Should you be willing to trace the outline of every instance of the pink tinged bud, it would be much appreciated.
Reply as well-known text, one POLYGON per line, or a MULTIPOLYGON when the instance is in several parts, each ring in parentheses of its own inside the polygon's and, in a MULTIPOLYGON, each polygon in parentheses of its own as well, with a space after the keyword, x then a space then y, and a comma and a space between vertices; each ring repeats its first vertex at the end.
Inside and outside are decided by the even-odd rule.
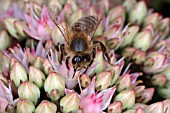
POLYGON ((154 28, 154 29, 158 27, 157 26, 159 23, 160 18, 158 17, 161 16, 157 13, 154 13, 150 15, 145 18, 144 25, 146 26, 150 24, 153 24, 154 28))
POLYGON ((12 69, 13 65, 17 62, 19 61, 15 58, 11 58, 10 63, 10 69, 12 69))
POLYGON ((10 46, 11 42, 11 40, 7 32, 8 31, 3 30, 1 31, 0 32, 0 42, 1 42, 0 46, 0 50, 5 50, 6 49, 10 46))
POLYGON ((124 49, 122 53, 122 54, 126 59, 131 60, 131 59, 133 55, 137 49, 132 47, 128 47, 124 49))
POLYGON ((170 94, 169 96, 170 92, 170 82, 169 81, 164 85, 166 86, 162 87, 156 89, 159 95, 163 98, 170 98, 170 94))
POLYGON ((3 113, 4 113, 6 108, 9 103, 8 102, 5 98, 0 98, 0 104, 1 108, 0 106, 0 112, 3 113))
POLYGON ((80 77, 80 82, 82 87, 86 88, 90 85, 91 81, 90 77, 88 77, 90 76, 86 74, 82 74, 80 77))
POLYGON ((38 106, 35 110, 35 113, 56 113, 57 111, 57 106, 54 104, 46 100, 43 100, 38 106))
POLYGON ((163 105, 164 109, 164 113, 170 113, 170 99, 167 99, 163 101, 164 107, 163 105))
POLYGON ((130 23, 135 24, 136 23, 140 25, 141 25, 144 20, 145 17, 147 13, 147 7, 145 2, 144 1, 140 1, 138 2, 134 5, 132 9, 129 13, 131 13, 129 15, 129 19, 130 23))
POLYGON ((109 14, 107 15, 110 15, 110 22, 111 24, 113 20, 114 21, 117 17, 122 16, 123 20, 123 24, 125 20, 125 9, 122 5, 118 5, 120 6, 115 7, 110 10, 109 9, 109 14))
POLYGON ((115 101, 117 102, 113 102, 113 103, 109 105, 108 109, 108 113, 122 113, 122 103, 119 101, 115 101))
POLYGON ((40 97, 40 91, 38 87, 34 84, 28 81, 27 81, 25 82, 24 82, 19 86, 18 91, 19 98, 24 99, 29 99, 35 106, 37 102, 40 97))
POLYGON ((33 103, 29 100, 25 99, 20 99, 17 103, 17 108, 16 109, 17 113, 25 113, 25 112, 29 113, 33 113, 35 111, 35 107, 33 103))
POLYGON ((136 109, 135 113, 145 113, 143 109, 139 107, 139 108, 136 109))
POLYGON ((155 90, 153 89, 155 88, 149 88, 145 89, 141 95, 136 99, 136 102, 145 103, 143 104, 147 103, 151 100, 152 100, 153 95, 155 90))
POLYGON ((43 69, 43 71, 47 76, 50 72, 51 71, 53 70, 53 68, 49 60, 50 59, 45 59, 42 67, 43 69))
POLYGON ((124 37, 123 44, 122 42, 121 47, 125 47, 131 45, 133 40, 134 40, 135 37, 139 30, 139 26, 135 25, 133 26, 131 26, 128 28, 124 37))
POLYGON ((77 93, 75 92, 71 93, 70 93, 63 97, 60 101, 60 105, 62 112, 67 113, 73 112, 77 112, 79 108, 80 102, 80 100, 77 93))
POLYGON ((146 52, 143 51, 139 49, 137 49, 134 54, 133 53, 132 60, 137 64, 143 64, 144 60, 145 62, 146 56, 146 52))
POLYGON ((161 40, 159 41, 153 46, 154 50, 158 50, 156 51, 160 50, 164 45, 166 47, 168 43, 167 42, 166 40, 161 40))
POLYGON ((136 48, 138 48, 144 51, 147 51, 151 44, 152 38, 152 36, 150 30, 145 30, 140 32, 136 35, 136 36, 134 40, 133 46, 136 48))
POLYGON ((154 62, 154 59, 152 58, 146 58, 145 62, 144 60, 144 65, 145 67, 149 67, 153 66, 154 62))
POLYGON ((42 66, 44 61, 44 59, 40 57, 36 57, 35 61, 34 62, 34 67, 35 67, 40 70, 42 70, 42 66))
POLYGON ((60 75, 58 73, 52 72, 48 75, 48 76, 46 80, 45 79, 44 88, 46 93, 47 91, 47 93, 53 100, 57 100, 61 97, 64 96, 65 84, 64 78, 60 75))
POLYGON ((135 102, 135 91, 133 90, 124 90, 122 91, 118 94, 116 96, 114 100, 115 101, 120 101, 122 104, 122 109, 129 109, 133 107, 135 102))
POLYGON ((90 76, 94 75, 93 74, 101 72, 104 68, 104 61, 103 56, 103 52, 99 50, 97 50, 96 55, 93 62, 95 63, 96 61, 96 63, 99 62, 95 67, 95 68, 90 76))
POLYGON ((123 90, 129 89, 130 87, 131 82, 130 75, 129 74, 125 74, 125 75, 119 77, 115 84, 117 86, 117 90, 115 91, 120 92, 123 90))
POLYGON ((81 109, 83 113, 101 113, 101 108, 102 100, 102 96, 98 97, 97 98, 97 94, 93 94, 89 95, 81 99, 80 104, 80 109, 81 109))
POLYGON ((48 8, 51 10, 56 11, 55 13, 56 15, 58 10, 62 10, 62 4, 57 0, 50 0, 48 4, 48 8))
POLYGON ((137 86, 134 88, 135 92, 135 96, 138 97, 142 94, 145 88, 145 86, 137 86))
POLYGON ((169 25, 170 23, 170 18, 163 18, 160 22, 158 28, 160 32, 162 32, 166 37, 169 33, 170 29, 169 25))
POLYGON ((167 79, 166 75, 162 74, 157 74, 153 76, 152 75, 151 81, 153 85, 158 87, 162 87, 167 83, 167 79))
POLYGON ((19 62, 15 62, 10 72, 10 79, 14 82, 17 87, 19 86, 21 82, 26 82, 24 81, 28 80, 27 75, 27 73, 25 69, 19 62))
POLYGON ((167 62, 167 54, 166 53, 156 52, 152 52, 148 54, 147 58, 149 58, 150 60, 150 58, 154 60, 153 64, 150 66, 145 66, 143 67, 143 71, 146 73, 153 73, 151 74, 157 73, 165 69, 169 64, 167 62))
POLYGON ((119 44, 119 41, 120 43, 119 38, 114 38, 112 39, 111 39, 107 41, 107 46, 108 44, 109 49, 113 49, 117 47, 116 46, 119 44))
POLYGON ((132 109, 136 110, 136 109, 140 108, 144 109, 148 106, 147 105, 140 103, 135 103, 132 109))
POLYGON ((157 102, 155 103, 150 105, 145 108, 144 111, 147 113, 163 113, 164 109, 163 111, 163 105, 164 107, 163 102, 157 102))
POLYGON ((36 68, 32 66, 30 66, 29 71, 29 81, 32 82, 40 88, 42 88, 44 84, 45 78, 45 74, 44 76, 43 72, 36 68))

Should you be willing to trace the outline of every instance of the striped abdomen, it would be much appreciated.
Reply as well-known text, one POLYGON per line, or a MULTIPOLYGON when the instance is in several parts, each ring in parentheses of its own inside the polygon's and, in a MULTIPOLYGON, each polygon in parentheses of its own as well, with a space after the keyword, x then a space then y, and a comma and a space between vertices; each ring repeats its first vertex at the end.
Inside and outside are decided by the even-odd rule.
POLYGON ((98 24, 99 20, 97 17, 93 16, 85 16, 87 17, 83 17, 81 18, 72 25, 71 27, 73 31, 82 32, 86 33, 87 35, 91 35, 92 32, 95 32, 94 29, 95 31, 98 24))

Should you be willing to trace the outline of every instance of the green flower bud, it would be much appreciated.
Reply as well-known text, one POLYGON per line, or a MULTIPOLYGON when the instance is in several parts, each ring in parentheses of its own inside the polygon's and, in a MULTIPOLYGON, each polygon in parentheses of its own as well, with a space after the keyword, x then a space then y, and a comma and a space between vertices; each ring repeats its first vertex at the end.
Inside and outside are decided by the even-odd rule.
POLYGON ((84 74, 83 73, 80 77, 80 80, 81 86, 85 88, 89 86, 91 82, 91 80, 89 76, 90 75, 84 74))
POLYGON ((45 74, 44 76, 43 72, 36 68, 32 66, 30 66, 29 71, 29 81, 34 83, 35 84, 40 88, 42 88, 44 84, 45 78, 45 74))
POLYGON ((83 12, 81 8, 79 9, 72 14, 70 18, 70 21, 71 25, 75 22, 82 17, 83 17, 83 12))
POLYGON ((125 47, 131 45, 133 40, 134 39, 136 34, 137 34, 139 30, 139 26, 135 25, 136 26, 132 26, 128 28, 124 37, 123 44, 122 42, 121 47, 125 47))
POLYGON ((60 31, 56 26, 54 29, 55 30, 53 30, 51 35, 52 39, 52 40, 56 46, 58 43, 63 44, 64 44, 65 40, 60 31))
POLYGON ((134 40, 134 44, 132 45, 136 48, 139 48, 144 51, 148 50, 149 46, 150 47, 152 39, 152 36, 150 30, 145 30, 143 31, 138 33, 135 38, 134 40))
POLYGON ((10 46, 11 42, 10 38, 7 32, 8 31, 3 30, 1 31, 0 32, 0 42, 1 42, 0 46, 0 50, 5 50, 10 46))
POLYGON ((58 10, 62 10, 62 4, 58 0, 51 0, 49 1, 48 6, 49 9, 51 9, 54 12, 54 14, 57 14, 57 12, 58 10), (55 12, 54 12, 55 11, 55 12))
POLYGON ((136 109, 135 113, 145 113, 143 109, 139 107, 139 108, 136 109))
POLYGON ((133 53, 132 60, 137 64, 141 64, 145 61, 146 57, 146 52, 143 51, 139 49, 137 49, 134 54, 133 53))
POLYGON ((158 27, 157 26, 159 23, 159 18, 160 20, 159 16, 161 16, 157 13, 154 13, 146 17, 144 22, 144 26, 146 26, 150 24, 153 24, 154 28, 154 29, 158 27))
POLYGON ((131 60, 131 59, 133 55, 137 49, 132 47, 128 47, 124 49, 122 53, 122 54, 127 60, 131 60))
POLYGON ((111 84, 113 77, 111 72, 109 71, 104 71, 106 72, 101 72, 96 75, 97 79, 96 80, 95 87, 97 91, 101 91, 107 89, 111 84))
POLYGON ((163 113, 164 109, 163 111, 163 102, 157 102, 148 106, 144 109, 145 113, 163 113))
POLYGON ((96 55, 93 62, 98 62, 100 63, 96 65, 94 70, 90 76, 90 77, 96 73, 97 73, 101 72, 104 68, 104 64, 103 53, 102 51, 98 51, 97 50, 96 55))
POLYGON ((114 38, 112 39, 111 39, 107 41, 107 46, 108 44, 109 49, 114 49, 119 43, 119 38, 114 38))
MULTIPOLYGON (((15 111, 15 106, 10 104, 9 103, 5 109, 5 113, 7 112, 8 113, 14 113, 15 111)), ((2 112, 4 113, 4 111, 2 112)))
POLYGON ((35 106, 37 102, 40 97, 40 91, 38 87, 34 84, 28 81, 27 81, 25 82, 24 82, 19 86, 18 91, 19 98, 23 99, 27 99, 31 100, 31 101, 35 106))
POLYGON ((170 65, 166 67, 161 73, 165 75, 167 78, 169 82, 170 80, 170 65))
POLYGON ((79 108, 80 102, 80 100, 77 93, 75 92, 71 92, 73 93, 70 93, 63 97, 60 101, 60 106, 63 113, 77 112, 79 108))
POLYGON ((43 69, 43 71, 47 76, 50 72, 51 71, 53 70, 53 68, 49 60, 50 59, 45 59, 42 67, 43 69))
POLYGON ((136 99, 136 102, 142 103, 146 103, 150 101, 150 99, 151 101, 154 93, 154 88, 148 88, 146 89, 145 89, 141 95, 136 99))
POLYGON ((19 62, 15 62, 10 72, 10 78, 15 84, 17 88, 19 86, 21 82, 26 82, 24 81, 28 80, 27 75, 27 73, 25 69, 19 62))
POLYGON ((142 94, 145 88, 145 86, 137 86, 134 88, 135 92, 135 96, 138 97, 142 94))
POLYGON ((138 108, 142 108, 143 109, 147 107, 147 105, 140 103, 135 103, 132 109, 136 110, 138 108))
POLYGON ((152 75, 151 81, 154 86, 162 87, 166 84, 167 80, 167 79, 166 75, 162 74, 157 74, 153 76, 152 75))
POLYGON ((160 22, 160 23, 158 27, 159 31, 162 32, 166 37, 169 33, 170 29, 169 24, 170 26, 170 20, 167 16, 167 18, 163 18, 160 22))
POLYGON ((123 5, 126 9, 126 10, 129 14, 130 12, 131 11, 133 7, 137 2, 136 0, 125 0, 123 4, 123 5))
POLYGON ((42 70, 42 66, 44 61, 44 59, 40 57, 36 57, 35 61, 34 62, 34 67, 35 67, 40 70, 42 70))
POLYGON ((126 89, 130 89, 129 88, 131 84, 130 74, 129 76, 129 74, 125 74, 125 75, 119 77, 115 84, 117 86, 117 90, 115 91, 119 92, 126 89))
POLYGON ((38 106, 35 110, 35 113, 56 113, 57 111, 57 106, 54 104, 46 100, 43 100, 38 106))
POLYGON ((162 87, 156 89, 159 95, 163 98, 170 98, 170 94, 169 96, 170 92, 170 82, 169 81, 164 85, 166 86, 162 87))
POLYGON ((76 0, 68 0, 70 1, 66 1, 71 5, 71 7, 73 11, 73 12, 77 11, 78 7, 75 1, 76 0))
POLYGON ((145 17, 147 13, 147 7, 145 2, 144 1, 140 1, 136 3, 130 12, 129 17, 129 19, 130 23, 135 24, 136 23, 140 25, 141 25, 144 20, 145 17))
POLYGON ((113 103, 109 105, 108 109, 108 113, 122 113, 122 103, 119 101, 115 101, 117 102, 113 102, 113 103))
POLYGON ((53 100, 57 100, 61 97, 64 96, 65 84, 64 78, 60 75, 58 73, 52 72, 48 75, 48 76, 46 80, 45 81, 44 86, 45 92, 47 92, 50 97, 51 95, 53 100), (55 94, 56 97, 55 98, 53 94, 55 94), (56 91, 53 90, 57 90, 58 91, 56 91), (55 91, 54 92, 53 92, 51 91, 55 91))
POLYGON ((17 108, 16 109, 17 113, 25 113, 25 112, 29 113, 33 113, 35 111, 35 107, 33 103, 29 100, 25 99, 20 99, 17 103, 17 108))
POLYGON ((135 102, 135 94, 134 90, 124 90, 122 91, 118 94, 116 96, 114 100, 115 101, 120 101, 122 104, 122 109, 128 109, 132 108, 135 102))
POLYGON ((10 69, 12 69, 12 68, 15 63, 16 62, 20 62, 15 58, 11 58, 10 63, 10 69))
MULTIPOLYGON (((14 23, 14 27, 17 32, 17 35, 20 37, 22 37, 22 39, 26 38, 27 36, 25 32, 24 33, 24 29, 28 29, 28 28, 25 22, 24 21, 16 20, 14 23)), ((20 39, 21 41, 21 38, 20 39)))
POLYGON ((110 18, 110 22, 111 24, 113 20, 114 21, 117 17, 122 16, 123 22, 124 24, 125 20, 125 9, 122 5, 118 5, 120 6, 115 7, 110 10, 109 9, 109 14, 107 14, 111 16, 110 18))

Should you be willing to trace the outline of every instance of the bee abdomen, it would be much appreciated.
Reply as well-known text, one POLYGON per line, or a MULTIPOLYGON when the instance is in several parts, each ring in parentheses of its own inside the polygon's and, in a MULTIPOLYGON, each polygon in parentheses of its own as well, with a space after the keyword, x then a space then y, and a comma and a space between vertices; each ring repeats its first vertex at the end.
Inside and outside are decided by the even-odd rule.
POLYGON ((97 17, 93 16, 85 16, 87 17, 83 17, 78 20, 78 21, 73 24, 71 28, 73 29, 71 30, 77 31, 81 31, 89 35, 90 35, 90 33, 94 30, 95 30, 96 27, 98 23, 99 19, 97 17))

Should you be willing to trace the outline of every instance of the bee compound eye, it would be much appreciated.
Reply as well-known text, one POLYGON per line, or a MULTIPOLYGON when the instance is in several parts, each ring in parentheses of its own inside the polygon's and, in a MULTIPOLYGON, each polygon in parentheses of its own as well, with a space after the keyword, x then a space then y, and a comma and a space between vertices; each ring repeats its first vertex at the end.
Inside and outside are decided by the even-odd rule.
POLYGON ((74 56, 72 60, 72 63, 75 64, 81 61, 81 57, 79 56, 74 56))

